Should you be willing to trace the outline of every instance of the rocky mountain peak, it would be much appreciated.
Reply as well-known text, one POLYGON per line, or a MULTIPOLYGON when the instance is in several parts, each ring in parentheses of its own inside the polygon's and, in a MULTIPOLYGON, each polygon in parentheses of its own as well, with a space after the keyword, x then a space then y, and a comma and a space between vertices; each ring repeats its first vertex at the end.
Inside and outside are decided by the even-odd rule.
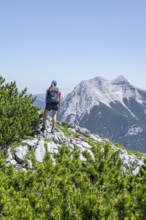
POLYGON ((146 92, 139 89, 131 85, 124 76, 120 75, 115 79, 111 81, 99 76, 92 79, 83 81, 77 85, 74 89, 64 100, 61 107, 59 114, 59 120, 66 122, 75 122, 79 125, 88 129, 92 132, 99 134, 104 137, 110 138, 122 144, 126 147, 136 149, 141 151, 146 152, 145 147, 145 140, 144 135, 146 131, 146 119, 145 115, 146 101, 146 92), (139 140, 139 144, 137 147, 137 137, 139 140), (131 133, 131 130, 136 132, 131 133))
POLYGON ((112 84, 129 84, 128 80, 122 75, 119 75, 117 78, 111 81, 112 84))
POLYGON ((106 84, 110 81, 101 76, 98 76, 88 81, 92 84, 96 84, 94 85, 98 84, 96 85, 106 84))

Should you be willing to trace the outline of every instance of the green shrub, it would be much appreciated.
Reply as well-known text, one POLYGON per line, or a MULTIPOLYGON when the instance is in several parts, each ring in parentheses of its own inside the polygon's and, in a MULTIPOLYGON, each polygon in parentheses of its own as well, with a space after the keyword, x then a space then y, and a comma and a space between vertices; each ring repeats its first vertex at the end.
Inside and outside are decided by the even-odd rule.
POLYGON ((102 144, 102 148, 106 149, 101 151, 98 144, 93 153, 95 160, 92 160, 86 152, 86 161, 81 161, 78 155, 78 149, 71 150, 66 146, 59 147, 59 151, 53 155, 47 151, 43 163, 37 162, 32 150, 27 156, 30 161, 31 159, 34 170, 28 169, 27 172, 20 170, 15 170, 13 165, 6 166, 6 152, 0 149, 0 219, 3 220, 59 220, 146 220, 146 174, 145 167, 143 167, 143 173, 140 173, 136 176, 131 173, 130 175, 124 174, 118 161, 115 161, 115 157, 118 156, 115 152, 106 145, 102 144), (55 157, 56 163, 52 160, 55 157))
POLYGON ((35 106, 32 105, 35 99, 31 95, 27 95, 26 93, 27 89, 26 88, 19 93, 16 84, 16 82, 6 83, 4 78, 0 76, 0 145, 6 145, 19 140, 25 136, 30 135, 32 135, 34 128, 38 127, 40 120, 39 108, 35 106))

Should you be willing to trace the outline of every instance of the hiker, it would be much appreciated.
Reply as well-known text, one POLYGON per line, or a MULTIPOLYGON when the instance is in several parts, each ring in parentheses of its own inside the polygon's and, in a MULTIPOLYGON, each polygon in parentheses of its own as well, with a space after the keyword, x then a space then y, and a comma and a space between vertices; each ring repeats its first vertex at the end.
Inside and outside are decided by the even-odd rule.
POLYGON ((44 131, 46 128, 46 119, 49 112, 50 111, 52 110, 52 127, 51 132, 53 133, 56 127, 57 112, 59 109, 60 108, 61 94, 60 90, 57 87, 57 82, 58 81, 54 80, 51 82, 51 86, 47 89, 46 93, 45 104, 46 104, 43 117, 43 125, 41 130, 44 131))

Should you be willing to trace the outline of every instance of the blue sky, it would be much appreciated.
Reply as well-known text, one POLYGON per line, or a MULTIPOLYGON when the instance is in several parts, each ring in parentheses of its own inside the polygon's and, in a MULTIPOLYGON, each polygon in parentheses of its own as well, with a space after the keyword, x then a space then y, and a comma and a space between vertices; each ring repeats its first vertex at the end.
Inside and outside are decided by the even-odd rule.
POLYGON ((52 80, 57 80, 63 96, 72 91, 80 81, 93 78, 97 76, 102 76, 110 80, 122 75, 133 85, 146 90, 146 0, 0 0, 0 74, 5 78, 7 82, 15 80, 20 91, 27 86, 28 92, 35 94, 44 93, 52 80))

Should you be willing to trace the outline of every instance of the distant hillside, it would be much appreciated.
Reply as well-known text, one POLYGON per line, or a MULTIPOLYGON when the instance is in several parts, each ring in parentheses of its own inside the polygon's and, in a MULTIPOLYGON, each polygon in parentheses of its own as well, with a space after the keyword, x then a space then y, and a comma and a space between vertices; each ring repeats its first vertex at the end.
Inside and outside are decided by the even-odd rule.
POLYGON ((36 99, 33 104, 36 106, 41 107, 39 108, 43 111, 45 107, 45 94, 37 94, 32 96, 36 98, 36 99))

